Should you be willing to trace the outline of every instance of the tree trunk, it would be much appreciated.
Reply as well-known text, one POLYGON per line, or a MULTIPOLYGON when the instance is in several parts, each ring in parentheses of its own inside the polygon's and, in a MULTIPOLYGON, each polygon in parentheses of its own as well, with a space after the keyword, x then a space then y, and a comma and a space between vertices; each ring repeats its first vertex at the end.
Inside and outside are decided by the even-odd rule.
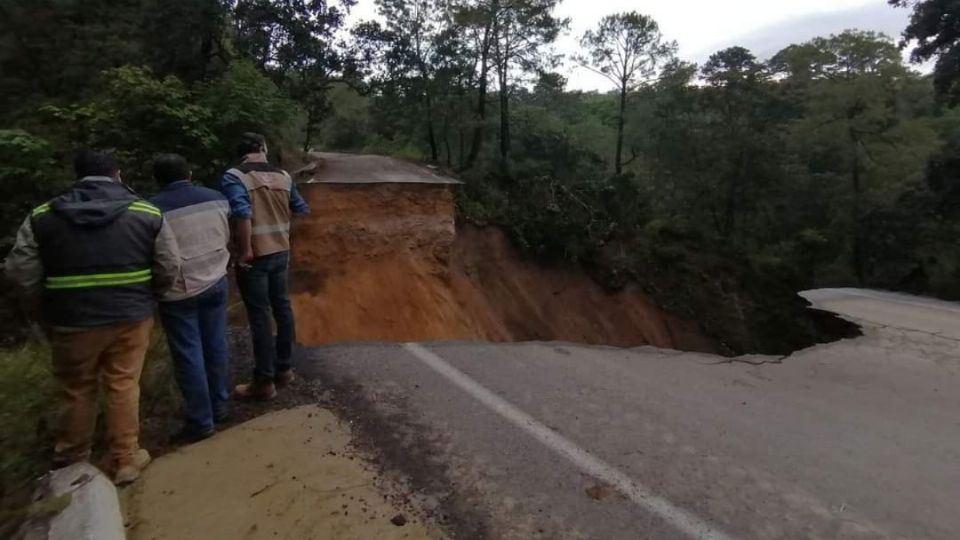
POLYGON ((476 123, 474 127, 470 151, 463 169, 469 169, 474 166, 478 157, 482 146, 484 134, 484 127, 486 116, 486 106, 488 86, 490 45, 492 25, 492 16, 484 30, 484 35, 481 47, 481 64, 480 75, 478 83, 478 89, 476 123))
POLYGON ((303 146, 303 152, 309 152, 312 144, 313 133, 314 129, 314 117, 315 115, 312 109, 307 111, 307 120, 305 128, 305 134, 303 146))
POLYGON ((853 163, 851 174, 851 179, 853 192, 852 213, 851 262, 852 268, 856 277, 857 285, 861 287, 865 286, 865 273, 860 220, 860 201, 862 190, 859 149, 859 141, 854 130, 850 129, 849 133, 851 142, 853 163))
POLYGON ((627 93, 626 81, 623 81, 621 86, 619 110, 615 165, 615 175, 621 175, 623 170, 622 154, 624 133, 625 116, 627 93))
POLYGON ((448 169, 453 169, 452 151, 447 128, 445 128, 444 133, 444 142, 446 154, 446 164, 448 169))
POLYGON ((205 34, 201 42, 199 64, 199 72, 197 75, 197 80, 202 81, 206 80, 210 61, 213 55, 214 37, 211 30, 205 34))
POLYGON ((459 151, 458 162, 458 166, 462 169, 466 167, 466 148, 465 133, 462 124, 458 129, 458 141, 459 151))
POLYGON ((736 228, 737 206, 737 200, 740 189, 740 179, 744 171, 746 158, 745 154, 742 150, 738 156, 736 167, 731 177, 728 190, 724 222, 724 235, 729 238, 733 236, 736 228))
POLYGON ((431 151, 431 161, 435 163, 439 161, 439 153, 433 121, 432 99, 429 90, 425 92, 425 96, 427 112, 426 119, 428 140, 431 151))
POLYGON ((505 165, 508 160, 510 152, 510 131, 509 108, 509 98, 507 86, 508 83, 507 78, 506 68, 500 68, 499 78, 500 82, 499 96, 500 104, 500 154, 501 160, 505 165))

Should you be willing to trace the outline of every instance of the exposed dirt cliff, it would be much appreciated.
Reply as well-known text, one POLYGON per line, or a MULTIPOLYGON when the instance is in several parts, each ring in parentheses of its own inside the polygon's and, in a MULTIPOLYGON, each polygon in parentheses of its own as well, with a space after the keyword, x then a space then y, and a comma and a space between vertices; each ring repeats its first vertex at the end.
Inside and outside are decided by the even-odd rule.
POLYGON ((454 227, 454 201, 450 186, 409 184, 308 184, 301 187, 314 212, 296 225, 294 233, 294 307, 298 317, 299 340, 306 344, 357 341, 487 340, 492 341, 554 340, 621 346, 650 345, 696 351, 717 351, 716 343, 703 335, 695 324, 668 314, 632 285, 617 293, 608 292, 580 270, 544 267, 521 257, 497 228, 454 227))

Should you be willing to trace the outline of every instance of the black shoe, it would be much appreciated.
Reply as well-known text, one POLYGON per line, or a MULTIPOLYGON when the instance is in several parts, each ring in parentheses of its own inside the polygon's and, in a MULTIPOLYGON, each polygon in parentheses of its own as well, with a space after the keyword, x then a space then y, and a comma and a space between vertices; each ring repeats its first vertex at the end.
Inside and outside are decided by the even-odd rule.
POLYGON ((218 426, 228 423, 232 419, 232 415, 230 411, 225 411, 221 413, 214 416, 214 423, 218 426))
POLYGON ((196 443, 211 437, 216 433, 216 430, 212 428, 204 432, 197 432, 188 428, 184 428, 172 437, 171 438, 170 443, 176 445, 186 445, 196 443))

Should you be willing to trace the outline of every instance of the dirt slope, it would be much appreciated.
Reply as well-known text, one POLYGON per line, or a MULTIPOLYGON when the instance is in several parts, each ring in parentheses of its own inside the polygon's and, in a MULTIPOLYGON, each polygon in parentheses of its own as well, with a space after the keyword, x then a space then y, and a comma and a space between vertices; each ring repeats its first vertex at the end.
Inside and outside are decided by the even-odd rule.
POLYGON ((518 256, 500 231, 466 226, 455 230, 453 197, 450 186, 379 184, 312 184, 301 186, 314 214, 296 225, 294 233, 294 307, 298 317, 298 340, 309 345, 349 341, 405 341, 472 340, 507 341, 552 340, 623 346, 651 345, 697 351, 714 351, 717 346, 698 331, 696 325, 668 315, 634 287, 609 294, 584 273, 567 269, 545 268, 518 256))

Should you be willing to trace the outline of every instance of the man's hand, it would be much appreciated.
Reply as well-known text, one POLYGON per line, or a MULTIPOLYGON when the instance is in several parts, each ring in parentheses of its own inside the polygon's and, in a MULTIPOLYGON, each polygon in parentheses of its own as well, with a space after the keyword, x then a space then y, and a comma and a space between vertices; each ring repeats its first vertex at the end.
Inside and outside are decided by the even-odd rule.
POLYGON ((254 258, 254 254, 252 249, 243 249, 237 259, 237 266, 242 269, 249 269, 254 258))
POLYGON ((250 219, 235 219, 235 240, 237 244, 239 252, 237 263, 238 268, 243 269, 248 269, 254 258, 254 253, 252 245, 252 223, 250 219))

